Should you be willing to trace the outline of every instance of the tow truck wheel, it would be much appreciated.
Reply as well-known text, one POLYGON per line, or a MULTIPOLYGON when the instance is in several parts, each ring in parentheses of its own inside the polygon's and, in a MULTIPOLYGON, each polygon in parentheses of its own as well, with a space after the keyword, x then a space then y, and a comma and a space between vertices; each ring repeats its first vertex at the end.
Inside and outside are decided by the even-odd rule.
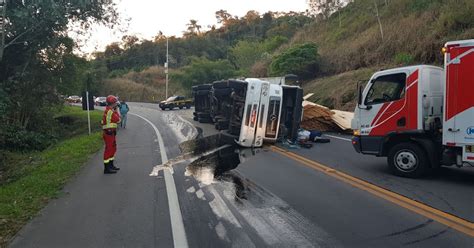
POLYGON ((401 143, 391 148, 388 155, 388 163, 389 167, 393 174, 404 177, 415 178, 422 176, 427 172, 428 168, 428 162, 426 158, 427 157, 423 149, 416 144, 412 143, 401 143))
POLYGON ((183 109, 184 106, 179 106, 179 109, 183 109))

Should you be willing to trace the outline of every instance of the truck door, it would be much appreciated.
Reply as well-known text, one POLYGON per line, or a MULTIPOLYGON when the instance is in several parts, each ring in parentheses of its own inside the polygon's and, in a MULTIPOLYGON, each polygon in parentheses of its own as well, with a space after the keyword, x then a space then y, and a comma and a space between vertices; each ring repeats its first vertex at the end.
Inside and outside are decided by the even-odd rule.
POLYGON ((379 154, 382 142, 388 133, 406 128, 408 126, 409 118, 404 112, 405 109, 408 109, 406 97, 406 91, 407 73, 399 72, 401 73, 395 73, 377 76, 370 81, 365 90, 365 96, 359 109, 359 121, 361 140, 361 152, 371 154, 379 154))

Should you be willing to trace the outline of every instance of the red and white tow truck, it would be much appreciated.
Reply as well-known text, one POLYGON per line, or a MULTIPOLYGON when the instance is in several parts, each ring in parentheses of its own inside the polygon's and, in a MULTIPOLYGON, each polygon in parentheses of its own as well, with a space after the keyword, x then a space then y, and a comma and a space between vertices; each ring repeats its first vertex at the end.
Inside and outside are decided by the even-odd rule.
POLYGON ((445 57, 444 69, 439 67, 422 65, 398 68, 380 71, 374 74, 364 89, 359 88, 359 100, 352 123, 354 134, 352 141, 353 145, 357 152, 388 158, 389 167, 394 174, 407 177, 418 177, 442 165, 448 166, 455 165, 459 167, 474 164, 474 40, 468 40, 448 42, 442 50, 445 57))

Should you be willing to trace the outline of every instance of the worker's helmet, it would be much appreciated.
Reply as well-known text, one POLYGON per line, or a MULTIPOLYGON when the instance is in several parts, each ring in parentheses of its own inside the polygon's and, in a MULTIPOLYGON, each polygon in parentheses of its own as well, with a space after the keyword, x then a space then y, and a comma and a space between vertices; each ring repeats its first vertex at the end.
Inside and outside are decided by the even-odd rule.
POLYGON ((110 105, 117 103, 118 101, 117 97, 113 96, 114 95, 109 95, 108 97, 107 95, 106 102, 109 106, 110 105))

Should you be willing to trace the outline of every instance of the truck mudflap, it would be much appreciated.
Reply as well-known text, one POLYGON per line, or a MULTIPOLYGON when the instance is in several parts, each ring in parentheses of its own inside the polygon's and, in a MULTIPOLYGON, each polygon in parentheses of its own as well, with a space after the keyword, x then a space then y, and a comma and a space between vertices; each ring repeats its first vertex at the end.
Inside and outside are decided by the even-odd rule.
POLYGON ((351 140, 352 140, 352 144, 354 148, 357 153, 361 153, 361 151, 360 136, 353 136, 351 140))

